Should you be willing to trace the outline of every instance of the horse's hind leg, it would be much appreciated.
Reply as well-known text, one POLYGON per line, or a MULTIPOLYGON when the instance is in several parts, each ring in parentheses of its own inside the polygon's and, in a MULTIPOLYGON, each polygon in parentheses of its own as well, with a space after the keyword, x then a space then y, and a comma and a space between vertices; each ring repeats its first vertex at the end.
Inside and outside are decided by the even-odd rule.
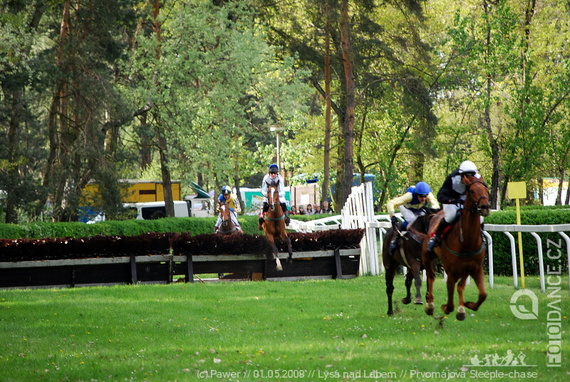
POLYGON ((407 296, 401 299, 403 300, 401 300, 403 304, 409 304, 411 301, 411 287, 413 279, 412 269, 408 268, 407 271, 405 279, 406 295, 407 296))
POLYGON ((483 268, 481 267, 477 273, 473 278, 479 291, 478 300, 476 303, 468 301, 465 304, 466 307, 474 311, 476 311, 482 303, 486 300, 487 294, 485 290, 484 283, 484 279, 483 268))
POLYGON ((419 265, 413 265, 412 268, 412 273, 414 277, 415 283, 416 293, 414 301, 414 304, 423 304, 423 302, 421 296, 421 287, 422 283, 421 272, 419 265))
POLYGON ((391 267, 386 269, 385 277, 386 287, 386 291, 388 302, 388 309, 387 313, 390 317, 394 314, 393 309, 393 304, 392 297, 394 289, 393 281, 395 272, 395 266, 391 266, 391 267))

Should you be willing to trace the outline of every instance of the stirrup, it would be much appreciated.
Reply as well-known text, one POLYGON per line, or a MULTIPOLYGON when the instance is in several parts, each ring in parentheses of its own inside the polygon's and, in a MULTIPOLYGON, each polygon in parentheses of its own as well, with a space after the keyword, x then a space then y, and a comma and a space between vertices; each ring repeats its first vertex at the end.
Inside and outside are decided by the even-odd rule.
POLYGON ((427 246, 427 250, 430 252, 433 252, 434 248, 439 244, 440 239, 438 235, 436 235, 431 238, 430 239, 427 246))

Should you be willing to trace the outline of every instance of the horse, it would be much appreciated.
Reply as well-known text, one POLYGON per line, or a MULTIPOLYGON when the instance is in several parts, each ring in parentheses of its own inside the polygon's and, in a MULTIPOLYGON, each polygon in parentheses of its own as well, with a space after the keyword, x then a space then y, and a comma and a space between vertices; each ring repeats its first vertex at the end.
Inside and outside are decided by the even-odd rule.
POLYGON ((219 227, 217 231, 218 234, 227 235, 241 232, 234 224, 232 218, 230 209, 226 203, 220 203, 219 209, 221 218, 221 222, 219 227))
POLYGON ((383 251, 382 257, 385 270, 386 292, 388 300, 388 310, 387 314, 390 316, 394 315, 393 309, 392 298, 394 287, 393 281, 397 270, 400 265, 407 267, 407 272, 405 280, 405 285, 407 293, 405 297, 401 300, 403 304, 411 304, 411 290, 412 280, 415 280, 415 284, 416 292, 414 300, 414 304, 423 304, 420 290, 422 282, 421 276, 421 272, 424 268, 421 262, 422 244, 426 236, 429 225, 429 221, 433 215, 433 212, 426 215, 421 215, 409 226, 405 235, 399 239, 399 243, 398 250, 391 256, 389 252, 390 242, 401 233, 392 228, 389 229, 384 236, 383 251))
POLYGON ((265 233, 265 237, 269 244, 272 252, 268 255, 268 259, 274 259, 276 263, 276 270, 279 271, 283 270, 281 263, 278 257, 278 249, 275 243, 276 238, 282 242, 286 242, 288 250, 288 262, 292 263, 292 248, 290 238, 287 236, 285 220, 285 214, 280 203, 278 190, 276 186, 269 186, 267 190, 267 198, 269 207, 263 222, 262 227, 265 233))
MULTIPOLYGON (((466 318, 465 307, 476 312, 487 296, 484 285, 484 275, 483 266, 486 253, 486 246, 482 236, 481 218, 490 215, 490 208, 488 188, 482 179, 469 175, 463 177, 466 188, 466 199, 459 214, 459 218, 444 235, 439 246, 434 248, 434 252, 428 252, 427 247, 430 234, 425 237, 422 249, 422 261, 426 269, 427 277, 427 287, 425 313, 432 316, 434 312, 434 305, 433 286, 435 278, 435 263, 439 257, 447 276, 447 288, 448 296, 447 303, 441 306, 444 313, 449 314, 454 311, 454 291, 456 283, 459 300, 456 318, 461 321, 466 318), (469 275, 474 280, 479 292, 477 302, 464 302, 464 289, 469 275)), ((433 233, 443 217, 443 212, 439 212, 430 222, 429 234, 433 233)))

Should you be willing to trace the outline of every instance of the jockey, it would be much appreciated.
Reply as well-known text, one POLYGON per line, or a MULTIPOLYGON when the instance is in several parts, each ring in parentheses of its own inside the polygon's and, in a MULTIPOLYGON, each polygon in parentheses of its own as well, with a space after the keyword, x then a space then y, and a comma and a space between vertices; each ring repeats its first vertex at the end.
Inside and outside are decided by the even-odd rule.
POLYGON ((464 177, 470 175, 480 179, 481 177, 476 166, 472 161, 467 160, 462 162, 458 168, 448 175, 437 195, 437 199, 442 205, 444 213, 444 217, 431 235, 427 246, 428 251, 433 251, 434 247, 439 243, 441 234, 444 232, 445 228, 453 224, 462 205, 466 198, 465 194, 467 190, 466 186, 463 181, 464 177))
MULTIPOLYGON (((223 186, 221 189, 221 193, 218 198, 218 211, 219 209, 219 205, 225 203, 230 209, 230 214, 233 224, 242 234, 243 232, 237 218, 237 214, 241 212, 241 209, 239 201, 236 195, 233 194, 230 186, 223 186)), ((215 234, 218 230, 222 221, 221 213, 219 215, 214 230, 215 234)))
POLYGON ((290 222, 289 213, 287 209, 285 198, 284 182, 282 178, 279 173, 279 168, 277 164, 271 164, 268 168, 268 173, 264 176, 261 187, 261 192, 264 196, 264 200, 262 214, 259 219, 259 225, 263 224, 265 215, 269 207, 267 197, 267 190, 269 186, 277 186, 279 194, 279 199, 282 209, 285 214, 285 222, 288 226, 290 222))
MULTIPOLYGON (((399 208, 404 220, 399 228, 403 231, 415 221, 418 216, 422 216, 426 214, 425 207, 439 209, 440 207, 438 202, 432 193, 429 185, 425 182, 422 181, 409 188, 406 193, 387 202, 386 206, 391 219, 392 224, 396 229, 398 226, 398 220, 395 215, 395 209, 399 208)), ((398 245, 397 240, 399 236, 397 236, 390 242, 390 255, 393 254, 398 245)))

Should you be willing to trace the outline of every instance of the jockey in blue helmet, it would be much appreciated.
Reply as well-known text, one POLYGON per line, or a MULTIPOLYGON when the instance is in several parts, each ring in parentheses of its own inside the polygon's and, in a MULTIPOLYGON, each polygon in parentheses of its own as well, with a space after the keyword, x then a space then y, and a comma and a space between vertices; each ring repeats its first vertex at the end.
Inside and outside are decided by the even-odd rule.
MULTIPOLYGON (((221 189, 221 193, 218 197, 218 205, 225 203, 230 209, 230 215, 233 223, 236 228, 242 233, 243 233, 242 229, 239 223, 237 218, 237 214, 241 212, 241 208, 240 203, 236 195, 232 194, 232 188, 229 186, 223 186, 221 189)), ((218 219, 215 225, 214 232, 218 230, 222 221, 221 214, 218 214, 218 219)))
MULTIPOLYGON (((395 228, 397 228, 399 222, 395 215, 395 209, 399 208, 401 214, 404 219, 399 229, 403 231, 416 220, 418 216, 425 215, 425 211, 424 207, 439 209, 440 205, 432 193, 430 186, 425 182, 421 181, 414 186, 410 187, 406 193, 387 202, 386 206, 392 222, 395 228)), ((397 237, 391 242, 390 249, 390 255, 397 247, 397 237)))

